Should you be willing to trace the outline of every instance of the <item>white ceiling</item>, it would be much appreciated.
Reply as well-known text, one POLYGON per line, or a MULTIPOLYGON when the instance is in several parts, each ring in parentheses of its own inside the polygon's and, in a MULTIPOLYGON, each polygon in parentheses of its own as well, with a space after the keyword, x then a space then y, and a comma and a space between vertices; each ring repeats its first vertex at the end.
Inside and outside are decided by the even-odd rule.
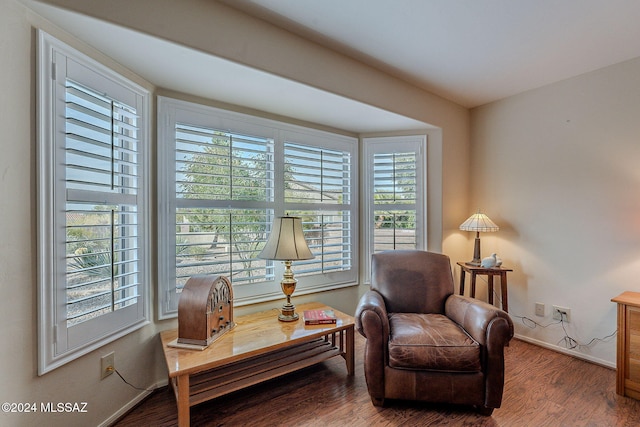
MULTIPOLYGON (((219 0, 227 4, 364 62, 467 107, 473 107, 550 83, 640 56, 640 0, 290 0, 219 0)), ((360 133, 426 128, 427 124, 219 58, 189 49, 106 22, 30 0, 22 0, 32 9, 66 31, 109 56, 157 86, 288 117, 360 133), (217 81, 211 78, 211 69, 216 69, 217 81)))
POLYGON ((259 17, 400 77, 408 81, 467 107, 474 107, 528 90, 640 56, 640 1, 636 0, 320 0, 221 0, 222 2, 259 17))

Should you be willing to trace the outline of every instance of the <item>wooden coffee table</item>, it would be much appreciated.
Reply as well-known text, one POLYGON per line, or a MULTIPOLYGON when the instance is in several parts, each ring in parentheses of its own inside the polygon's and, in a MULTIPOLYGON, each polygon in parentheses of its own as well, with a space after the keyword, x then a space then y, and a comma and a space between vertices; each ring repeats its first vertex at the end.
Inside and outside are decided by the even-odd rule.
POLYGON ((340 355, 345 359, 348 375, 354 375, 354 318, 320 303, 309 303, 297 306, 296 310, 300 315, 300 320, 293 322, 282 322, 278 320, 278 309, 234 318, 236 326, 202 351, 167 346, 177 338, 177 329, 165 331, 160 334, 170 382, 176 395, 179 426, 188 426, 190 422, 190 407, 211 399, 312 365, 340 355), (337 324, 305 326, 301 313, 309 309, 333 309, 337 318, 337 324))

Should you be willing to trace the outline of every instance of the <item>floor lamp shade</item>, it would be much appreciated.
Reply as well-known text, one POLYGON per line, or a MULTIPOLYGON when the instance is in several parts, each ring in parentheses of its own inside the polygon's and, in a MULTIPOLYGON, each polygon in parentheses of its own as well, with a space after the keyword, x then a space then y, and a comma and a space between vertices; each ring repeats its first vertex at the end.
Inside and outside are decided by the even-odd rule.
POLYGON ((302 221, 300 217, 283 216, 285 217, 277 217, 274 221, 271 233, 264 248, 258 256, 263 259, 278 260, 284 261, 285 269, 281 283, 281 288, 287 299, 286 303, 284 304, 278 317, 282 321, 296 321, 300 317, 295 312, 295 308, 290 299, 295 289, 297 282, 291 269, 291 262, 297 260, 303 260, 315 258, 307 245, 302 228, 302 221))
POLYGON ((476 236, 474 246, 474 255, 472 261, 466 263, 469 265, 479 266, 481 262, 480 245, 480 241, 479 232, 491 232, 498 231, 499 227, 488 217, 484 214, 478 211, 461 224, 459 230, 476 232, 476 236))

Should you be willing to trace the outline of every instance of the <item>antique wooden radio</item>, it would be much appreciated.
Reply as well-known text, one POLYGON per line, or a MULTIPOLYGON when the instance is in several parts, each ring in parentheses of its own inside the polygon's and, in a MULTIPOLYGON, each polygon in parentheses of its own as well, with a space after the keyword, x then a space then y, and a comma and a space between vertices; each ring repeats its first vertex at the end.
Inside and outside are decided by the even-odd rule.
POLYGON ((178 344, 201 346, 207 346, 235 326, 233 319, 233 291, 230 281, 223 276, 200 275, 202 276, 192 276, 185 285, 181 294, 178 307, 178 344))

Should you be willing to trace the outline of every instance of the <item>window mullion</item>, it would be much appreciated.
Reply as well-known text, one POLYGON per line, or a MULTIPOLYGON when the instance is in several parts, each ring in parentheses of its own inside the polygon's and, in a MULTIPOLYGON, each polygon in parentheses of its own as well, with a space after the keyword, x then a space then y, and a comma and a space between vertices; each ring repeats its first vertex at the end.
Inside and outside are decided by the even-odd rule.
POLYGON ((111 133, 110 137, 111 151, 111 190, 115 190, 115 125, 114 108, 114 104, 113 100, 110 100, 111 120, 111 133))
POLYGON ((115 282, 116 278, 115 263, 115 210, 111 208, 110 227, 110 268, 111 278, 110 282, 111 294, 111 311, 115 311, 115 282))

